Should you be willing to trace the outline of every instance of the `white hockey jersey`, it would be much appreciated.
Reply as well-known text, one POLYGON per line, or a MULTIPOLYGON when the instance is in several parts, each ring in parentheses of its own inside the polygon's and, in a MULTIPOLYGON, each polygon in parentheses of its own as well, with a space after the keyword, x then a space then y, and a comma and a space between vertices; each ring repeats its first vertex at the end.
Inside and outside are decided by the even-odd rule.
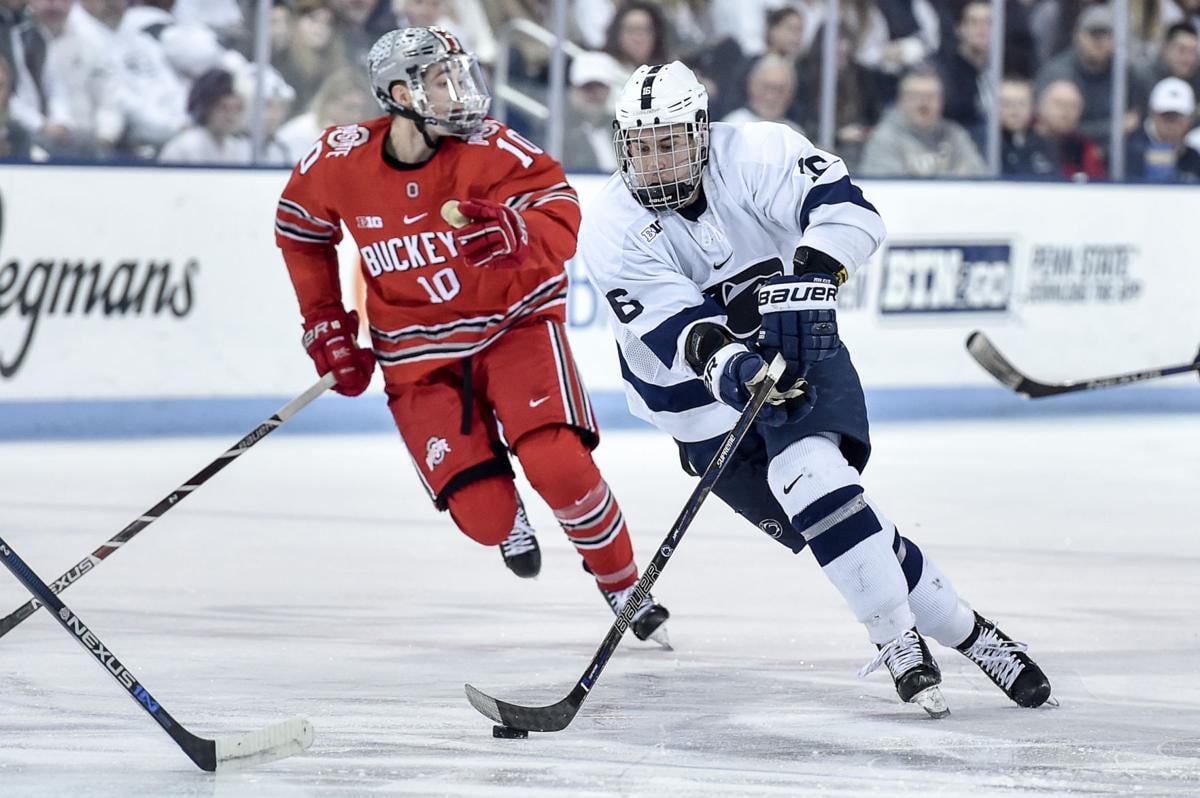
POLYGON ((760 326, 754 288, 772 275, 791 272, 794 250, 802 244, 834 257, 853 275, 883 241, 886 232, 878 213, 851 181, 843 162, 835 155, 818 149, 805 137, 778 123, 760 122, 739 127, 718 123, 711 124, 709 159, 701 181, 707 206, 693 222, 676 211, 654 212, 639 206, 618 175, 611 177, 582 221, 577 256, 610 307, 610 323, 617 341, 630 411, 680 440, 693 443, 726 433, 736 421, 737 412, 715 400, 684 358, 684 344, 691 329, 699 322, 721 323, 740 339, 750 339, 760 326))

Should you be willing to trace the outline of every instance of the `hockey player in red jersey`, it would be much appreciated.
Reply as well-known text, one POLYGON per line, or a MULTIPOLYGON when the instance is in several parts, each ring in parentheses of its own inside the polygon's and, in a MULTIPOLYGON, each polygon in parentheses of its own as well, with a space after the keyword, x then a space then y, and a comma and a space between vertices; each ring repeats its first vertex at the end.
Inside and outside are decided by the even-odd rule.
MULTIPOLYGON (((327 130, 297 165, 279 203, 275 229, 305 320, 303 342, 319 373, 335 372, 337 392, 354 397, 365 390, 379 361, 391 412, 431 499, 474 541, 500 548, 506 565, 521 577, 537 575, 541 554, 515 489, 509 453, 515 454, 532 486, 549 505, 614 611, 620 610, 639 576, 622 512, 590 456, 599 436, 589 401, 571 355, 564 328, 567 279, 563 262, 574 254, 581 210, 559 163, 521 135, 485 115, 491 99, 475 59, 450 32, 434 27, 389 31, 372 46, 367 63, 373 90, 387 116, 327 130), (350 229, 361 256, 372 350, 357 346, 358 314, 343 307, 335 251, 343 223, 350 229), (441 207, 453 198, 468 223, 459 229, 442 218, 441 207)), ((664 638, 667 610, 648 598, 631 626, 639 639, 664 638)))

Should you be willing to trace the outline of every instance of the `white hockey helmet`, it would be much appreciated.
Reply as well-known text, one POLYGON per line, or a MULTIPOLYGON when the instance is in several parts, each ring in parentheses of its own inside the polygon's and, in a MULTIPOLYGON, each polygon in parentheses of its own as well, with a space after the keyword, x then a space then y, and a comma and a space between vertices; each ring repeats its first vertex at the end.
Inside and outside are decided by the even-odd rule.
POLYGON ((708 158, 708 94, 691 70, 679 61, 661 65, 645 65, 638 68, 626 83, 617 100, 614 123, 614 146, 621 176, 634 197, 646 208, 654 210, 670 210, 685 206, 693 200, 699 188, 702 172, 708 158))
POLYGON ((479 131, 490 106, 491 96, 475 56, 465 51, 459 39, 445 29, 433 26, 398 29, 386 33, 373 44, 367 58, 369 75, 375 97, 384 110, 413 119, 420 127, 433 126, 448 134, 466 138, 479 131), (391 95, 391 88, 398 81, 408 86, 412 99, 412 109, 396 104, 391 95))

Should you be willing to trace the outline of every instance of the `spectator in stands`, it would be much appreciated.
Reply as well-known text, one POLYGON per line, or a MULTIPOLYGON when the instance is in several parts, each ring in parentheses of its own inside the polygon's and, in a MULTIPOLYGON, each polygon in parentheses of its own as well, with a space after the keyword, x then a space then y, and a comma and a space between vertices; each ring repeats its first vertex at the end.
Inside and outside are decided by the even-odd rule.
POLYGON ((960 124, 978 141, 982 140, 986 118, 986 109, 992 106, 994 93, 987 74, 991 48, 992 12, 990 0, 973 0, 963 4, 955 25, 955 46, 953 50, 941 52, 937 61, 945 89, 944 116, 960 124))
MULTIPOLYGON (((294 164, 289 148, 278 138, 278 130, 289 117, 295 97, 295 92, 282 78, 277 70, 268 65, 263 82, 262 148, 253 162, 260 165, 283 165, 290 166, 294 164)), ((241 99, 245 110, 240 128, 250 135, 252 122, 252 105, 255 100, 257 88, 257 64, 248 64, 234 73, 234 88, 241 99)))
POLYGON ((564 124, 564 149, 561 161, 566 169, 611 173, 617 169, 617 161, 613 146, 611 88, 614 76, 622 72, 619 64, 606 53, 589 51, 579 55, 570 63, 566 113, 564 124))
POLYGON ((663 64, 671 60, 668 42, 668 32, 663 14, 658 5, 640 0, 627 0, 619 6, 607 31, 604 51, 614 58, 622 68, 624 80, 628 78, 638 66, 645 64, 663 64))
MULTIPOLYGON (((709 43, 714 37, 711 0, 656 0, 656 4, 663 14, 667 28, 671 31, 679 49, 690 53, 709 43)), ((572 3, 573 22, 578 34, 575 38, 591 49, 602 49, 605 42, 605 33, 613 19, 618 3, 613 0, 579 0, 572 3)))
MULTIPOLYGON (((1080 89, 1084 104, 1080 129, 1083 134, 1098 143, 1107 142, 1109 133, 1113 79, 1113 62, 1114 42, 1112 9, 1105 4, 1086 7, 1078 17, 1073 47, 1044 64, 1037 77, 1036 84, 1039 89, 1056 80, 1070 80, 1080 89)), ((1125 115, 1124 128, 1130 131, 1137 123, 1140 114, 1132 107, 1125 115)), ((1129 99, 1134 102, 1143 94, 1131 69, 1129 99)))
POLYGON ((1183 21, 1188 22, 1200 31, 1200 0, 1174 0, 1176 8, 1174 9, 1178 16, 1171 21, 1183 21))
POLYGON ((710 14, 713 30, 732 37, 745 57, 751 58, 762 54, 766 48, 767 17, 771 12, 789 4, 780 0, 712 0, 710 14))
POLYGON ((273 0, 269 21, 270 63, 276 64, 286 50, 294 31, 294 14, 291 0, 273 0))
POLYGON ((392 0, 392 6, 395 10, 389 29, 416 26, 438 26, 448 30, 460 38, 466 50, 475 54, 482 64, 492 64, 495 60, 497 47, 488 18, 479 0, 457 0, 450 2, 443 0, 392 0))
POLYGON ((885 102, 889 102, 897 95, 897 78, 911 68, 929 61, 940 47, 940 19, 932 0, 876 0, 876 4, 885 21, 886 33, 886 43, 881 46, 877 69, 881 71, 881 91, 885 102))
MULTIPOLYGON (((1194 93, 1200 94, 1200 40, 1196 27, 1187 22, 1180 22, 1169 27, 1165 32, 1157 58, 1145 60, 1138 70, 1140 86, 1148 90, 1166 77, 1172 76, 1182 79, 1192 87, 1194 93)), ((1146 107, 1145 98, 1140 98, 1139 107, 1146 107)))
POLYGON ((10 107, 11 118, 32 137, 35 144, 52 153, 69 147, 72 138, 70 129, 65 120, 50 115, 50 95, 54 81, 48 73, 47 61, 51 44, 68 35, 68 19, 75 0, 29 0, 27 18, 11 31, 10 41, 15 72, 15 85, 10 107))
POLYGON ((1056 174, 1073 180, 1102 179, 1107 173, 1104 160, 1097 145, 1080 131, 1080 125, 1084 104, 1082 94, 1075 83, 1065 78, 1051 82, 1042 87, 1038 95, 1037 118, 1034 129, 1042 141, 1044 163, 1035 161, 1035 167, 1039 174, 1056 174))
POLYGON ((229 71, 214 68, 200 76, 191 87, 188 99, 188 112, 195 124, 170 139, 159 154, 159 161, 166 163, 220 164, 249 164, 253 158, 249 139, 239 133, 245 104, 234 88, 234 79, 229 71))
MULTIPOLYGON (((1032 29, 1031 14, 1041 0, 1007 0, 1005 7, 1003 59, 1003 74, 1017 77, 1032 78, 1038 65, 1032 29)), ((940 17, 942 34, 939 52, 944 54, 954 51, 958 45, 958 26, 964 7, 979 0, 943 0, 937 4, 940 17)))
POLYGON ((919 177, 980 176, 986 173, 986 165, 971 138, 961 126, 942 117, 943 93, 942 81, 936 70, 928 66, 920 66, 911 70, 900 80, 898 105, 886 113, 867 139, 860 167, 861 174, 872 176, 906 176, 919 177))
POLYGON ((274 63, 283 79, 295 92, 295 106, 303 108, 309 105, 324 80, 333 72, 349 66, 342 39, 335 35, 333 12, 325 0, 297 0, 293 5, 295 15, 294 32, 284 51, 274 63))
POLYGON ((1126 153, 1126 172, 1129 179, 1158 183, 1200 183, 1200 152, 1186 145, 1184 138, 1194 122, 1196 106, 1195 95, 1190 85, 1177 77, 1167 77, 1155 85, 1149 96, 1149 113, 1142 127, 1128 139, 1126 153))
MULTIPOLYGON (((811 97, 802 96, 798 79, 802 61, 808 50, 808 41, 805 35, 805 16, 794 7, 785 6, 768 12, 766 24, 766 48, 763 55, 772 54, 790 63, 797 75, 797 86, 792 93, 793 98, 785 113, 789 119, 799 120, 811 102, 811 97)), ((737 75, 735 84, 727 88, 726 99, 731 102, 736 102, 739 107, 748 105, 750 101, 748 90, 750 75, 762 56, 750 60, 739 72, 740 64, 736 61, 728 66, 731 75, 737 75)))
POLYGON ((388 20, 380 15, 390 12, 390 8, 385 5, 390 0, 329 0, 329 4, 334 13, 336 23, 336 30, 351 64, 365 64, 366 57, 371 45, 378 37, 392 28, 394 20, 388 20))
POLYGON ((777 54, 769 52, 758 59, 746 77, 747 104, 724 117, 721 121, 737 125, 760 121, 770 121, 784 124, 799 132, 804 133, 799 125, 786 116, 795 98, 797 82, 797 73, 793 62, 777 54))
POLYGON ((1010 177, 1030 177, 1057 174, 1057 167, 1046 156, 1048 145, 1033 128, 1034 95, 1031 81, 1023 78, 1011 77, 1003 80, 999 92, 998 107, 1001 129, 1001 174, 1010 177))
POLYGON ((31 140, 29 134, 10 118, 9 106, 14 84, 12 67, 6 59, 0 58, 0 161, 27 161, 31 159, 31 140))
POLYGON ((203 25, 214 32, 224 47, 247 49, 251 39, 246 19, 238 0, 175 0, 172 10, 175 17, 180 23, 203 25))
POLYGON ((714 40, 708 45, 681 58, 705 88, 709 96, 709 114, 711 119, 720 119, 743 103, 745 94, 743 77, 746 71, 742 54, 737 43, 730 35, 714 40))
MULTIPOLYGON (((835 70, 836 80, 835 149, 852 173, 857 171, 863 145, 870 131, 879 120, 883 108, 874 72, 854 60, 855 31, 848 27, 839 26, 835 70)), ((807 130, 815 134, 819 129, 819 103, 823 64, 819 50, 814 47, 801 70, 801 81, 807 88, 803 90, 803 96, 809 99, 803 119, 807 130)))
POLYGON ((364 87, 359 72, 353 68, 346 68, 331 73, 322 84, 306 111, 290 120, 279 129, 276 137, 287 149, 290 162, 296 162, 308 151, 326 128, 336 125, 347 125, 378 113, 378 106, 364 87))
POLYGON ((0 59, 6 62, 10 68, 10 72, 15 69, 16 62, 13 55, 12 42, 12 32, 24 19, 25 14, 26 0, 0 0, 0 59))

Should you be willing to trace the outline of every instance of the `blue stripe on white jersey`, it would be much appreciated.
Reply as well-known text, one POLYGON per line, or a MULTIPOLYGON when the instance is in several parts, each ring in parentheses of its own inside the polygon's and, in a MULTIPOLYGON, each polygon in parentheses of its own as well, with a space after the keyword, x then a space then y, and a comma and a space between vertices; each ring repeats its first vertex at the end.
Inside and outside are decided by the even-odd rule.
POLYGON ((654 413, 678 413, 696 409, 714 403, 714 398, 700 379, 687 380, 676 384, 662 386, 653 384, 639 378, 631 371, 623 353, 618 349, 618 356, 621 373, 625 381, 641 398, 649 410, 654 413))
POLYGON ((656 327, 641 336, 643 341, 658 358, 669 368, 674 364, 681 340, 686 329, 698 322, 723 316, 723 310, 710 298, 706 298, 702 304, 689 307, 668 318, 656 327))
POLYGON ((802 202, 799 220, 802 229, 808 229, 812 214, 823 209, 822 207, 846 203, 855 205, 877 215, 877 210, 864 196, 860 188, 853 184, 847 174, 834 182, 814 185, 807 193, 802 202))

